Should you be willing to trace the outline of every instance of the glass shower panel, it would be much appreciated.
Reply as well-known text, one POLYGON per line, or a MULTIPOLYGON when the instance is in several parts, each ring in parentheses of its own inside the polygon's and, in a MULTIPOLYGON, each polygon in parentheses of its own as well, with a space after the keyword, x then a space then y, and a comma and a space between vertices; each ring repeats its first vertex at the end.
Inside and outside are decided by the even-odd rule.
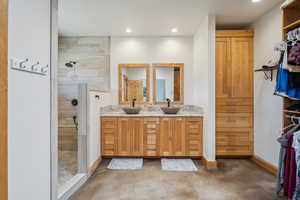
POLYGON ((59 84, 58 91, 58 189, 62 188, 66 184, 78 173, 78 104, 79 88, 78 84, 59 84))

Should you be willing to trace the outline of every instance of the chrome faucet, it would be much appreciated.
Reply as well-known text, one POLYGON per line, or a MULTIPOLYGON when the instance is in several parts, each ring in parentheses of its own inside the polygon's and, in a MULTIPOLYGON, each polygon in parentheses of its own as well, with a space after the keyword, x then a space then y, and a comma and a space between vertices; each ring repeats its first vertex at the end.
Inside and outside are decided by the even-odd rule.
POLYGON ((168 107, 170 107, 171 100, 168 98, 166 100, 168 103, 168 107))

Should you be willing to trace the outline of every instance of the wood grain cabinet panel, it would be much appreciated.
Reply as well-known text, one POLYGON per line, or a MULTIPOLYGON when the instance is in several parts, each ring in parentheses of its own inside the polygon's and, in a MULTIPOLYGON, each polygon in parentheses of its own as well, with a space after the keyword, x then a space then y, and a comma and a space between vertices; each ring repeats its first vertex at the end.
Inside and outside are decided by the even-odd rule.
POLYGON ((185 142, 186 138, 185 129, 185 122, 184 118, 177 117, 175 118, 161 118, 160 125, 160 156, 186 156, 185 142))
POLYGON ((186 136, 186 156, 190 156, 197 157, 202 156, 203 142, 203 118, 186 118, 186 122, 185 126, 186 130, 185 132, 186 136))
POLYGON ((160 123, 160 156, 173 156, 173 149, 172 151, 173 143, 173 135, 174 123, 172 119, 173 118, 161 118, 160 123))
POLYGON ((130 143, 131 149, 131 156, 142 156, 143 154, 143 130, 144 126, 143 122, 144 122, 143 118, 132 118, 131 120, 130 118, 131 124, 131 144, 130 143))
POLYGON ((119 118, 118 121, 118 129, 117 146, 118 148, 117 155, 122 156, 130 156, 131 154, 132 132, 131 134, 131 130, 132 128, 131 126, 131 122, 130 118, 119 118))
POLYGON ((222 156, 251 156, 253 149, 253 67, 253 31, 243 31, 239 30, 233 31, 225 31, 217 31, 216 48, 216 122, 216 143, 217 155, 222 156))
POLYGON ((127 118, 123 117, 125 118, 119 118, 118 123, 118 140, 117 138, 118 144, 118 151, 117 155, 122 156, 132 156, 136 157, 144 155, 143 154, 143 118, 127 118))
POLYGON ((116 118, 102 118, 101 123, 101 137, 102 151, 101 151, 103 156, 112 156, 116 155, 117 151, 117 146, 118 128, 117 130, 118 124, 118 119, 116 118))
POLYGON ((145 118, 144 121, 144 136, 143 134, 144 140, 143 138, 144 142, 143 148, 144 156, 150 156, 148 157, 155 156, 153 157, 159 156, 159 147, 160 129, 160 123, 159 118, 145 118))
POLYGON ((173 118, 172 120, 173 126, 172 135, 173 133, 172 144, 173 156, 185 156, 186 150, 185 148, 186 142, 185 122, 184 118, 173 118))

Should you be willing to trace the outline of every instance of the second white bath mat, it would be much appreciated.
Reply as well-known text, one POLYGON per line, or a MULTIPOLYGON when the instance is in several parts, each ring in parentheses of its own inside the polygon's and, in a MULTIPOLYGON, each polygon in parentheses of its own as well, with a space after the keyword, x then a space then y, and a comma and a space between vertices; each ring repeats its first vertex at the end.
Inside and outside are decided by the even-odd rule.
POLYGON ((142 169, 143 165, 143 159, 127 158, 113 158, 110 162, 107 168, 113 170, 138 170, 142 169))
POLYGON ((167 171, 174 171, 189 172, 193 172, 198 171, 198 170, 194 163, 191 159, 161 159, 162 170, 167 171))

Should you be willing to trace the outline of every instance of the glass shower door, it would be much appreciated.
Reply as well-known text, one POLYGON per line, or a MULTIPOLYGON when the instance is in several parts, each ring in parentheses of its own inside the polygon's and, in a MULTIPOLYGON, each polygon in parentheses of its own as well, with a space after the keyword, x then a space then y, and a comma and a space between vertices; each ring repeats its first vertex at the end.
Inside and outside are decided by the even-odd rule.
POLYGON ((77 175, 78 171, 78 109, 78 85, 59 85, 59 89, 58 94, 59 94, 58 101, 58 139, 58 190, 62 190, 63 186, 67 185, 70 180, 77 175))

